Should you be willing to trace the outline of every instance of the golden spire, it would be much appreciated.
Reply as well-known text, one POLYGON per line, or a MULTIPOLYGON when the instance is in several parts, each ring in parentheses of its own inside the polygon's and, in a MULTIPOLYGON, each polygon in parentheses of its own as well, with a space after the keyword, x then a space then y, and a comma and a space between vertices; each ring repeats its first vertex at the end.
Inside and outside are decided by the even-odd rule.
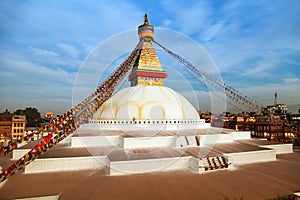
POLYGON ((152 45, 152 41, 154 40, 154 27, 150 25, 147 14, 145 14, 143 24, 138 27, 138 31, 139 37, 142 42, 140 55, 137 59, 129 76, 129 81, 131 81, 131 86, 141 85, 146 86, 163 86, 163 79, 167 77, 167 74, 163 70, 157 55, 152 45))

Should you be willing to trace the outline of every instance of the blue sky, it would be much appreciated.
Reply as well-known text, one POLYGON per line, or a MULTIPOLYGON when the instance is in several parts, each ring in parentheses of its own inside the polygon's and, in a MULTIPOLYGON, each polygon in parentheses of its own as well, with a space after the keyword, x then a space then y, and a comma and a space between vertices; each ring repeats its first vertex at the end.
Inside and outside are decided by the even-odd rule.
MULTIPOLYGON (((72 106, 72 93, 77 74, 83 61, 96 46, 108 38, 121 32, 135 29, 141 24, 144 13, 148 13, 151 25, 171 29, 191 37, 203 47, 216 64, 224 81, 241 91, 246 95, 254 98, 265 105, 272 104, 274 92, 279 92, 279 102, 292 106, 300 103, 300 4, 298 0, 225 1, 221 0, 185 1, 173 1, 169 0, 153 1, 68 1, 47 0, 43 1, 32 1, 2 0, 0 4, 0 66, 1 70, 0 79, 0 112, 7 108, 11 111, 29 106, 36 107, 43 113, 50 110, 61 114, 72 106)), ((197 95, 206 102, 207 91, 199 89, 197 95)))

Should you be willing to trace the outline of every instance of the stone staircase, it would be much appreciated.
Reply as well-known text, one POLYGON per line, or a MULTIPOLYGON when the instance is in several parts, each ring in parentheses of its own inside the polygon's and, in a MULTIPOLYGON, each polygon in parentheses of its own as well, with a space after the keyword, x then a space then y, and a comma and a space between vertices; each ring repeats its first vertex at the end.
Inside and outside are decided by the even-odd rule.
POLYGON ((204 168, 205 170, 205 171, 221 169, 228 168, 228 165, 225 160, 223 156, 218 156, 214 157, 208 157, 202 158, 202 166, 200 163, 199 168, 204 168))

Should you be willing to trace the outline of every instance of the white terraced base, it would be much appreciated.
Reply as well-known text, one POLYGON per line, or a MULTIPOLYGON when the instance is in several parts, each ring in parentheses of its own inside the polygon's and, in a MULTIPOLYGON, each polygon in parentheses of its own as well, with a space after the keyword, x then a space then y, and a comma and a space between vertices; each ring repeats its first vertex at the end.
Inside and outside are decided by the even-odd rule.
MULTIPOLYGON (((150 137, 135 137, 125 136, 111 132, 107 132, 105 136, 103 132, 95 130, 93 127, 89 129, 90 126, 86 125, 81 127, 76 134, 70 137, 58 148, 54 147, 54 151, 63 152, 54 154, 59 156, 49 155, 37 159, 25 167, 25 173, 37 173, 63 171, 98 169, 106 168, 111 175, 116 175, 138 173, 144 173, 156 171, 185 170, 195 173, 203 173, 207 171, 218 169, 225 169, 236 164, 242 164, 260 162, 272 161, 276 160, 276 154, 287 153, 293 152, 291 144, 267 144, 267 141, 255 140, 250 139, 250 132, 231 132, 215 134, 199 135, 195 132, 184 132, 188 135, 176 135, 177 132, 165 132, 165 135, 150 137), (196 154, 186 154, 189 148, 196 148, 196 154), (101 153, 96 156, 90 155, 95 152, 101 153), (226 149, 234 149, 230 151, 226 151, 226 149), (202 154, 207 156, 201 158, 202 154), (162 149, 161 151, 154 149, 162 149), (78 156, 75 152, 79 152, 78 156), (115 135, 108 135, 111 133, 115 135), (164 151, 163 149, 169 149, 164 151)), ((29 150, 25 148, 13 151, 13 159, 17 158, 29 150)))

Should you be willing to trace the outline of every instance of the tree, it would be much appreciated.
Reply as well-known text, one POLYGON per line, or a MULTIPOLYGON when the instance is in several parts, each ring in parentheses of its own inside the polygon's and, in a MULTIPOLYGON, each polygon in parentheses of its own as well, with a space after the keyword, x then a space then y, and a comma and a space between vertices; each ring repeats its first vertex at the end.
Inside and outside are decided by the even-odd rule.
POLYGON ((14 114, 19 115, 24 115, 23 110, 21 109, 17 109, 14 113, 14 114))
POLYGON ((37 108, 27 107, 23 110, 19 109, 15 111, 15 114, 24 114, 26 117, 26 126, 32 127, 36 127, 39 126, 40 120, 41 122, 41 116, 37 108))

